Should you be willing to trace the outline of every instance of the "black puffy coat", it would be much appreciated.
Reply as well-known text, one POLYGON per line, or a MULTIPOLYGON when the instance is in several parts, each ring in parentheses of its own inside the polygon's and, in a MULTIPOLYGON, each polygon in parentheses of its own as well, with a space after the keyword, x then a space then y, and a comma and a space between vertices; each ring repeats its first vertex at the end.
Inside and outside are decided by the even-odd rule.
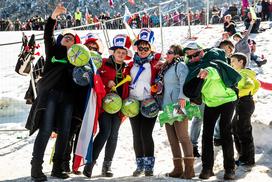
POLYGON ((82 87, 75 84, 72 77, 72 73, 74 66, 68 63, 60 63, 56 62, 52 63, 51 60, 54 56, 57 59, 67 60, 67 48, 60 45, 60 41, 56 41, 53 35, 54 29, 55 29, 56 21, 49 17, 45 26, 44 35, 44 42, 45 46, 46 60, 44 70, 42 77, 37 84, 37 89, 38 95, 33 104, 32 105, 25 127, 29 130, 31 135, 39 128, 40 122, 42 122, 44 112, 46 108, 48 93, 51 89, 55 90, 73 95, 74 96, 66 99, 70 99, 74 104, 74 108, 73 119, 80 122, 83 118, 87 93, 89 88, 88 87, 82 87))

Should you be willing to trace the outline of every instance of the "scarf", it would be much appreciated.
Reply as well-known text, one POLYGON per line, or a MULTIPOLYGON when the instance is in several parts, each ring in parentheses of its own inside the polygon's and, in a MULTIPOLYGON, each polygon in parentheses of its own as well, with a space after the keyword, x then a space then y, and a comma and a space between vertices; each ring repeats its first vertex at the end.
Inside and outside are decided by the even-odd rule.
POLYGON ((146 58, 140 58, 138 54, 139 53, 135 53, 134 57, 133 58, 135 64, 142 65, 145 63, 150 62, 152 59, 153 61, 154 56, 153 53, 149 54, 146 58))
POLYGON ((164 83, 163 78, 167 70, 171 68, 173 65, 176 66, 176 64, 182 61, 182 59, 180 58, 174 58, 172 62, 171 63, 165 62, 162 66, 161 70, 159 72, 157 77, 155 81, 156 84, 158 89, 157 91, 157 95, 162 95, 163 93, 163 89, 164 83))
MULTIPOLYGON (((174 58, 174 60, 170 63, 165 62, 162 66, 158 74, 156 80, 155 78, 156 91, 154 97, 157 102, 159 106, 160 110, 162 110, 163 93, 164 89, 163 91, 164 85, 164 80, 163 78, 167 70, 171 68, 173 66, 177 67, 176 66, 178 62, 179 63, 181 60, 182 62, 182 58, 174 58)), ((176 69, 175 70, 176 72, 176 69)))

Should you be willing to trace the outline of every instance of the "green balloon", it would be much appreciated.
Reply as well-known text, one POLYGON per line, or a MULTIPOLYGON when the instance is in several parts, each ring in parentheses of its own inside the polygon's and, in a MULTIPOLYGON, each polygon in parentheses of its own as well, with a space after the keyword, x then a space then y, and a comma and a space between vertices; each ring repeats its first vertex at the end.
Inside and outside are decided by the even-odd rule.
POLYGON ((99 69, 102 65, 102 57, 98 52, 94 51, 90 51, 90 60, 93 62, 97 69, 99 69))
POLYGON ((74 44, 68 51, 67 55, 69 62, 73 65, 77 67, 80 67, 85 65, 89 62, 90 56, 90 52, 88 48, 84 45, 80 44, 74 44))
POLYGON ((106 112, 110 114, 114 114, 118 112, 118 110, 119 112, 122 106, 122 100, 120 96, 114 93, 109 93, 104 97, 102 107, 105 111, 106 112))
POLYGON ((140 109, 140 105, 139 101, 132 98, 128 98, 124 100, 122 106, 121 111, 125 116, 130 117, 134 117, 138 115, 140 109))

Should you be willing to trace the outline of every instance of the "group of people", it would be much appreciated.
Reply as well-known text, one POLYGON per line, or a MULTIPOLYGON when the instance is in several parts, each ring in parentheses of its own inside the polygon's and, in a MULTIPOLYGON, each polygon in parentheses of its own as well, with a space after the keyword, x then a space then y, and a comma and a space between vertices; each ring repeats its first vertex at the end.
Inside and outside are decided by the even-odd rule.
POLYGON ((43 18, 37 15, 33 17, 27 20, 28 21, 21 22, 19 18, 18 18, 14 21, 13 21, 10 19, 9 18, 5 19, 2 18, 0 22, 0 31, 17 31, 34 30, 43 30, 44 26, 45 23, 43 18))
POLYGON ((236 52, 241 52, 247 55, 249 61, 247 65, 251 64, 251 60, 252 61, 256 63, 258 67, 260 67, 265 64, 266 64, 267 60, 263 55, 261 56, 256 55, 256 42, 253 40, 249 39, 249 34, 252 33, 258 33, 260 23, 258 19, 256 19, 256 20, 252 18, 251 12, 248 12, 245 21, 246 30, 243 32, 237 32, 235 22, 232 21, 232 16, 229 14, 224 17, 224 32, 222 35, 222 40, 229 40, 231 37, 236 43, 234 48, 234 46, 230 41, 229 46, 235 49, 236 52))
POLYGON ((272 1, 270 0, 258 0, 258 1, 255 6, 255 10, 258 17, 262 19, 264 21, 271 21, 272 19, 272 1))
MULTIPOLYGON (((205 49, 196 42, 190 42, 182 48, 180 45, 171 45, 166 53, 165 62, 162 61, 162 55, 154 50, 154 32, 147 28, 142 28, 135 43, 135 52, 134 56, 130 50, 132 42, 129 36, 122 34, 116 35, 113 39, 113 46, 109 48, 110 56, 103 59, 102 66, 97 69, 94 64, 90 64, 93 73, 97 73, 100 77, 105 93, 111 93, 113 89, 123 99, 132 98, 142 103, 149 99, 161 98, 160 107, 164 107, 169 104, 178 103, 178 113, 184 114, 182 110, 188 101, 193 105, 200 105, 203 109, 202 160, 202 170, 198 178, 207 179, 214 175, 213 170, 214 161, 213 136, 216 121, 219 126, 221 143, 223 152, 225 174, 224 179, 231 180, 235 179, 235 164, 251 166, 255 164, 251 122, 250 118, 254 110, 253 96, 260 86, 254 71, 247 69, 248 57, 240 52, 233 53, 234 49, 224 39, 220 44, 219 48, 213 48, 205 49), (120 86, 116 87, 128 74, 132 80, 120 86), (232 133, 238 155, 238 161, 234 160, 234 154, 232 133), (157 88, 161 88, 160 93, 157 88)), ((69 178, 71 155, 73 149, 76 145, 79 133, 85 110, 88 93, 95 83, 85 86, 81 86, 75 83, 72 76, 74 66, 68 62, 67 51, 75 44, 80 44, 81 40, 74 30, 66 30, 55 39, 53 34, 55 29, 57 16, 66 13, 66 8, 59 4, 47 21, 44 32, 44 38, 46 58, 44 70, 42 77, 37 84, 38 94, 32 105, 26 126, 32 134, 39 129, 34 145, 31 163, 31 176, 34 181, 46 181, 47 177, 42 171, 45 148, 53 130, 57 133, 51 176, 63 179, 69 178)), ((99 131, 94 138, 93 146, 84 167, 83 173, 86 177, 91 178, 93 169, 104 145, 105 151, 102 172, 102 176, 113 177, 111 167, 118 140, 118 132, 122 122, 125 118, 121 111, 113 114, 99 107, 99 131)), ((149 116, 140 111, 137 115, 129 118, 132 129, 136 168, 132 175, 136 177, 141 175, 153 176, 155 162, 154 149, 154 141, 152 135, 157 115, 149 116)), ((172 153, 174 169, 165 175, 170 177, 188 179, 195 177, 194 166, 194 148, 188 132, 188 119, 186 118, 181 121, 176 121, 172 124, 166 123, 165 127, 172 153)), ((84 45, 91 51, 95 51, 102 55, 102 48, 97 37, 87 34, 84 45)), ((72 171, 76 174, 81 174, 77 171, 72 171)))
MULTIPOLYGON (((69 28, 82 25, 95 24, 94 26, 90 26, 90 29, 102 29, 101 25, 96 23, 101 22, 107 21, 106 25, 108 29, 120 29, 124 28, 123 19, 121 13, 111 14, 108 12, 102 12, 99 14, 94 14, 90 12, 80 10, 80 8, 76 8, 75 12, 68 12, 65 14, 57 17, 57 24, 56 29, 60 29, 69 28)), ((37 30, 44 30, 46 22, 39 14, 27 20, 23 20, 17 19, 14 21, 11 19, 2 19, 0 22, 0 31, 4 31, 37 30)), ((144 28, 146 27, 151 28, 160 26, 160 21, 159 12, 156 11, 152 12, 147 12, 135 14, 129 18, 128 23, 132 28, 144 28)), ((163 26, 180 26, 188 24, 188 17, 186 13, 178 10, 164 14, 162 18, 162 22, 163 26)), ((189 11, 189 21, 191 25, 206 25, 206 11, 203 7, 203 9, 194 11, 192 10, 189 11)), ((221 22, 223 15, 228 14, 232 14, 232 10, 234 6, 230 6, 226 5, 221 10, 215 7, 212 8, 210 14, 212 24, 221 22), (213 20, 215 15, 218 16, 218 21, 213 20)), ((239 10, 236 7, 235 13, 233 14, 237 15, 239 10)))

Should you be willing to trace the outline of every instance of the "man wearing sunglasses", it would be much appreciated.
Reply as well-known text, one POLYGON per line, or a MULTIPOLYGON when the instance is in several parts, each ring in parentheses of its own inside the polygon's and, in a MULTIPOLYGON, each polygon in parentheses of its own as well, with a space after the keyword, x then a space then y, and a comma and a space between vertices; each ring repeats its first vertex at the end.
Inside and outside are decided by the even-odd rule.
POLYGON ((204 50, 203 50, 202 46, 194 42, 191 42, 186 45, 186 46, 183 50, 183 51, 185 54, 185 63, 192 63, 200 61, 204 54, 204 50))
POLYGON ((221 139, 222 139, 222 147, 224 159, 224 168, 225 170, 224 179, 229 180, 233 180, 235 177, 235 170, 234 155, 233 142, 231 132, 231 123, 232 117, 235 107, 235 101, 237 100, 236 85, 241 78, 240 74, 229 66, 226 62, 225 52, 223 50, 215 48, 208 49, 204 52, 202 48, 195 42, 191 42, 184 49, 184 51, 187 55, 192 56, 193 62, 188 61, 187 65, 189 69, 189 72, 184 85, 184 94, 191 99, 193 93, 198 94, 205 106, 204 111, 202 142, 202 170, 199 177, 201 179, 207 179, 214 175, 213 170, 214 161, 213 140, 214 127, 217 120, 220 116, 219 122, 221 139), (199 56, 194 55, 199 51, 199 56), (195 89, 198 89, 196 93, 195 89))
POLYGON ((77 100, 77 104, 74 99, 79 97, 80 88, 73 82, 72 73, 74 67, 68 62, 67 51, 70 47, 76 43, 80 43, 80 39, 74 31, 70 30, 66 30, 55 39, 54 36, 54 31, 56 24, 56 17, 67 12, 66 8, 60 4, 55 9, 50 17, 49 17, 45 26, 44 35, 44 39, 46 58, 44 70, 42 77, 37 84, 38 92, 37 98, 35 99, 28 117, 26 128, 30 130, 30 136, 39 128, 38 134, 35 140, 32 156, 31 165, 31 178, 35 181, 46 181, 47 179, 46 175, 42 172, 42 165, 45 151, 48 141, 53 130, 58 133, 53 161, 53 166, 51 176, 63 179, 69 178, 69 175, 64 172, 62 167, 63 159, 63 155, 68 142, 70 129, 72 118, 75 114, 75 108, 81 107, 79 105, 83 104, 83 100, 77 100))

